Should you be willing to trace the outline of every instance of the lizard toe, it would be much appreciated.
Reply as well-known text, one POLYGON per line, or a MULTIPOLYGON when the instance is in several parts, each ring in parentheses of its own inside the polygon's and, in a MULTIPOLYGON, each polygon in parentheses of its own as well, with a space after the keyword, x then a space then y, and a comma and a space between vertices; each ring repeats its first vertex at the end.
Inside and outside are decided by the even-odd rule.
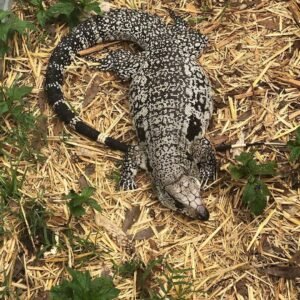
POLYGON ((136 183, 132 180, 128 180, 128 179, 126 180, 121 180, 119 184, 120 189, 125 190, 133 190, 137 188, 137 187, 136 183))

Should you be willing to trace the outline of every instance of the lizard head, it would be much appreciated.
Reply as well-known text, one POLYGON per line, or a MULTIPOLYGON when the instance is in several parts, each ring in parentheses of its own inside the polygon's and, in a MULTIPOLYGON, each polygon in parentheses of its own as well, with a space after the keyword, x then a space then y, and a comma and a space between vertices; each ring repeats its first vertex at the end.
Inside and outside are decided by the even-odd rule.
POLYGON ((205 221, 209 220, 209 213, 202 200, 200 196, 200 191, 201 185, 198 179, 192 176, 182 175, 178 180, 166 186, 165 190, 169 197, 171 197, 174 203, 176 210, 194 219, 199 219, 205 221))

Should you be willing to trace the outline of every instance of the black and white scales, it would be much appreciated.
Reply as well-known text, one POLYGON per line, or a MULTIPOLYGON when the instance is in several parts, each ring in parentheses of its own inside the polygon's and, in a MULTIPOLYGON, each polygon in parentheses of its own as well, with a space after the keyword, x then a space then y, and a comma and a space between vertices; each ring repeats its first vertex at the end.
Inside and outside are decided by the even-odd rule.
POLYGON ((171 13, 173 24, 165 24, 160 17, 136 10, 122 9, 113 9, 100 16, 95 16, 80 24, 64 37, 54 50, 50 58, 46 74, 45 89, 48 101, 59 118, 80 134, 106 145, 111 148, 126 152, 122 170, 120 186, 125 189, 136 188, 134 178, 139 168, 146 170, 149 174, 154 188, 161 203, 171 209, 195 219, 208 220, 209 214, 200 195, 201 185, 215 177, 216 165, 215 155, 210 143, 204 136, 212 114, 213 106, 210 83, 197 61, 207 42, 207 38, 191 28, 180 18, 171 13), (138 139, 138 145, 127 145, 103 134, 86 124, 71 110, 62 93, 63 75, 65 67, 69 65, 78 52, 98 43, 117 40, 134 42, 143 50, 136 54, 125 50, 118 50, 99 60, 93 59, 99 63, 99 69, 114 72, 122 79, 130 81, 129 94, 130 109, 138 139))

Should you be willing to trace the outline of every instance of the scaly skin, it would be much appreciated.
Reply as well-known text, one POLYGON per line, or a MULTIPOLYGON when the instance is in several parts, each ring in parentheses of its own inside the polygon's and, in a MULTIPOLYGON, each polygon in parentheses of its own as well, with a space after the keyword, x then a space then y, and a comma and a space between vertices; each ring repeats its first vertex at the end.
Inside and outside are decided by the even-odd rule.
POLYGON ((206 37, 189 28, 185 22, 170 12, 175 22, 171 25, 165 25, 159 17, 143 12, 124 9, 115 9, 101 16, 94 17, 81 24, 65 37, 55 49, 50 59, 47 71, 45 88, 49 103, 60 118, 81 134, 93 140, 103 143, 112 148, 126 152, 120 184, 125 189, 135 188, 134 176, 139 168, 147 170, 150 175, 153 185, 162 204, 195 219, 208 220, 209 214, 200 196, 200 190, 203 183, 215 178, 216 164, 214 152, 208 140, 203 137, 209 123, 213 107, 210 84, 204 72, 197 62, 198 57, 207 43, 206 37), (131 112, 139 141, 138 145, 128 147, 122 143, 100 133, 86 124, 70 110, 69 106, 64 100, 61 89, 64 68, 69 64, 77 52, 101 41, 128 40, 136 43, 144 50, 136 54, 123 50, 113 52, 103 59, 90 59, 99 63, 99 69, 115 72, 122 80, 130 80, 129 98, 131 112))

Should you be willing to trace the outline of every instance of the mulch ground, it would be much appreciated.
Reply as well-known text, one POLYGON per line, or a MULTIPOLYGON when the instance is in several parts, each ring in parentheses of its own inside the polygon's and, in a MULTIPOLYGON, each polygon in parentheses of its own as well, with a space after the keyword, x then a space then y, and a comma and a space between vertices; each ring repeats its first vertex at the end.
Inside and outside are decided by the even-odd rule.
MULTIPOLYGON (((252 148, 258 161, 275 160, 278 165, 278 175, 267 180, 271 195, 264 213, 255 218, 241 202, 243 184, 233 181, 227 167, 244 148, 217 153, 219 168, 217 180, 202 193, 210 213, 210 220, 204 223, 190 220, 170 211, 159 204, 152 190, 148 176, 142 172, 138 174, 138 189, 131 191, 121 191, 115 186, 122 155, 77 135, 61 124, 46 103, 43 93, 44 74, 51 51, 68 31, 67 25, 55 24, 49 26, 46 31, 33 31, 26 37, 14 38, 12 52, 6 56, 2 72, 4 85, 9 86, 16 81, 20 85, 34 86, 29 99, 29 108, 36 114, 45 116, 40 120, 38 137, 46 136, 41 143, 35 143, 43 158, 35 162, 22 161, 18 168, 19 175, 26 173, 19 206, 12 205, 10 210, 3 214, 4 227, 7 233, 2 236, 0 247, 0 278, 3 292, 7 287, 22 299, 46 299, 50 288, 67 276, 66 266, 81 270, 88 270, 93 277, 113 273, 113 262, 119 264, 136 256, 146 264, 153 259, 164 257, 175 269, 187 269, 197 292, 189 295, 186 299, 300 299, 299 259, 300 243, 300 200, 299 165, 289 163, 287 149, 269 146, 252 148), (45 207, 48 216, 46 225, 56 235, 56 246, 36 259, 40 245, 28 228, 26 205, 31 199, 45 207), (64 196, 72 189, 78 192, 87 186, 94 186, 96 191, 93 197, 102 207, 101 214, 88 207, 86 214, 78 220, 72 220, 72 239, 64 230, 69 214, 64 196), (20 220, 16 215, 22 215, 25 222, 20 220)), ((191 26, 209 37, 210 45, 198 61, 209 75, 214 91, 215 110, 207 136, 216 145, 223 142, 234 144, 268 141, 285 143, 292 138, 300 120, 300 1, 237 0, 227 1, 129 1, 112 1, 115 7, 140 8, 170 20, 165 8, 169 7, 191 22, 191 26)), ((85 120, 102 131, 128 143, 136 141, 130 118, 127 97, 128 86, 109 73, 94 71, 81 58, 68 68, 63 89, 65 96, 85 120)), ((116 275, 114 282, 121 291, 119 299, 140 299, 135 277, 125 279, 116 275)), ((13 11, 21 18, 34 21, 34 10, 17 4, 13 11)), ((134 46, 122 43, 112 43, 101 46, 103 53, 114 48, 134 46)), ((5 157, 0 157, 0 163, 6 170, 10 164, 5 157)), ((159 288, 154 279, 150 284, 154 290, 159 288)))

